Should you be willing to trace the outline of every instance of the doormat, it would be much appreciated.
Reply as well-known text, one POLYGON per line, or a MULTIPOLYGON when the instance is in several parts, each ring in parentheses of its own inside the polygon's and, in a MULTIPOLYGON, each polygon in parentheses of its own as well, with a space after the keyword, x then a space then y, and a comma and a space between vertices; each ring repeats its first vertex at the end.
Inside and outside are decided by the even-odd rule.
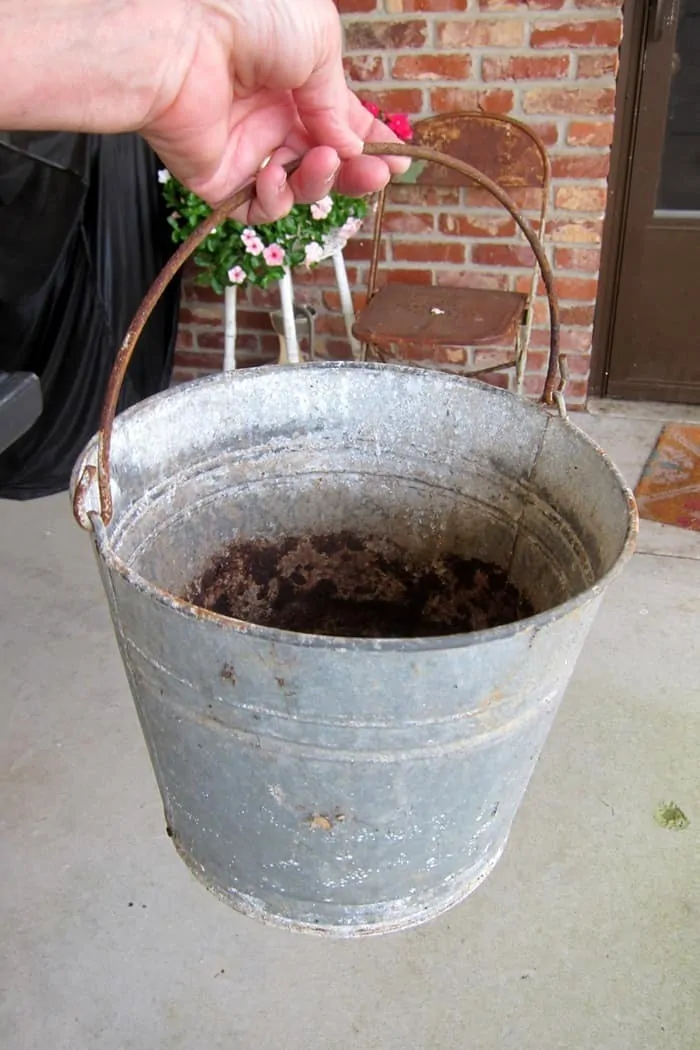
POLYGON ((635 493, 641 517, 646 519, 700 532, 700 425, 672 423, 665 426, 647 463, 635 493))

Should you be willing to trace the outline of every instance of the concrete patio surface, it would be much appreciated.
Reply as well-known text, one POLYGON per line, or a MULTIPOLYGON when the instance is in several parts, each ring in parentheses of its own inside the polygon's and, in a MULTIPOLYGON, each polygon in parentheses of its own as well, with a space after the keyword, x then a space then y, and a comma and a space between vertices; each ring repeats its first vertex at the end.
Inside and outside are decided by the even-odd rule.
MULTIPOLYGON (((605 601, 526 797, 504 857, 491 877, 471 898, 439 920, 413 932, 354 942, 328 942, 266 928, 227 909, 192 879, 165 835, 160 801, 120 660, 88 540, 74 524, 65 495, 42 501, 0 504, 0 610, 2 933, 0 1045, 4 1050, 581 1050, 699 1050, 700 1041, 700 535, 643 523, 639 552, 605 601), (665 830, 653 819, 658 803, 674 800, 691 819, 686 831, 665 830)), ((577 418, 634 482, 659 432, 660 420, 605 414, 577 418)))

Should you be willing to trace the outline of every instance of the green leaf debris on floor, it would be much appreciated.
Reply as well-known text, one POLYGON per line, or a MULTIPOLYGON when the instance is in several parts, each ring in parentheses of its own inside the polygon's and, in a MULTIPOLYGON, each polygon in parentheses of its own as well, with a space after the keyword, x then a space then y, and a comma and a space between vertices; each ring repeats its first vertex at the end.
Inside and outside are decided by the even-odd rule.
POLYGON ((685 830, 691 823, 680 807, 673 802, 667 803, 661 803, 654 812, 654 818, 661 827, 671 830, 685 830))

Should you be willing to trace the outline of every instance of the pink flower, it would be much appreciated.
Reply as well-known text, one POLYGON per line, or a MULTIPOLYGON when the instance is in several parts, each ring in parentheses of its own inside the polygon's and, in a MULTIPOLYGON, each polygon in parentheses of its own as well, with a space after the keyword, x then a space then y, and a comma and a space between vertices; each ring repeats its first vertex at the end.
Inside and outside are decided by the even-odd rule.
POLYGON ((362 105, 370 114, 376 118, 378 118, 380 114, 380 109, 376 104, 371 102, 363 101, 362 105))
POLYGON ((270 266, 279 266, 284 263, 286 252, 280 245, 275 243, 265 248, 263 254, 266 263, 270 266))
POLYGON ((246 273, 240 266, 236 266, 228 271, 228 277, 232 284, 237 285, 243 284, 246 280, 246 273))
POLYGON ((305 253, 305 260, 307 267, 318 263, 322 260, 324 253, 324 248, 319 242, 311 242, 306 246, 305 253))
POLYGON ((341 234, 346 237, 351 237, 357 233, 362 228, 362 221, 355 217, 349 217, 341 229, 341 234))
POLYGON ((414 133, 407 114, 398 113, 396 114, 387 114, 386 118, 386 122, 390 130, 400 138, 405 141, 411 141, 414 133))
POLYGON ((244 242, 247 253, 256 257, 264 253, 265 247, 262 241, 259 237, 256 236, 245 241, 244 242))
POLYGON ((258 239, 257 231, 253 228, 245 228, 241 234, 241 238, 244 244, 246 244, 250 241, 258 239))
POLYGON ((314 204, 311 205, 311 214, 314 220, 319 221, 325 220, 330 214, 333 208, 333 199, 329 196, 327 196, 314 204))

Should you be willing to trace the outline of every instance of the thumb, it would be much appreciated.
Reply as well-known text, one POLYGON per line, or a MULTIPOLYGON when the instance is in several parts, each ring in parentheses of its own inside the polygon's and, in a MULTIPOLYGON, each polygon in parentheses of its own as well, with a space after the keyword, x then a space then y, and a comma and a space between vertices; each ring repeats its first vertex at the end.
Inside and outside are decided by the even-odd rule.
POLYGON ((326 52, 320 65, 316 67, 306 82, 293 93, 300 120, 316 144, 331 147, 344 159, 359 156, 363 148, 363 141, 351 127, 350 119, 352 94, 346 83, 341 58, 340 39, 331 52, 326 52))

